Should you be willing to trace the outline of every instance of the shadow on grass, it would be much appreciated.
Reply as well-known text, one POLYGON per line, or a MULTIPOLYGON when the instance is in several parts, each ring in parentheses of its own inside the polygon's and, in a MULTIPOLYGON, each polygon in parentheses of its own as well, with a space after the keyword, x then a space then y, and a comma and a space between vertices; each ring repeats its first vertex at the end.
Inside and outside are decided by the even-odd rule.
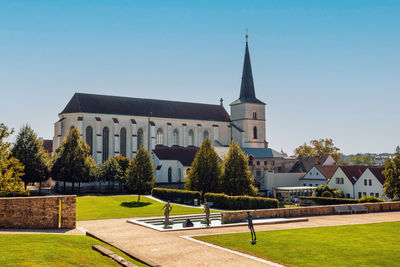
POLYGON ((149 202, 141 202, 133 201, 131 202, 122 202, 120 205, 124 207, 131 208, 137 208, 147 206, 153 203, 149 202))

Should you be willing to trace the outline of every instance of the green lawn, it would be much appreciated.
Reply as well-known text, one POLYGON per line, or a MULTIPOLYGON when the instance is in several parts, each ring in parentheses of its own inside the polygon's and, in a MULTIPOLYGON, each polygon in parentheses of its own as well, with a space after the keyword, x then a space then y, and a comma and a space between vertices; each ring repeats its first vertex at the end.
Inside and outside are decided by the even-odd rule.
POLYGON ((102 245, 109 248, 121 256, 133 263, 139 266, 146 266, 128 257, 118 250, 107 245, 95 239, 85 236, 45 234, 7 234, 5 235, 0 235, 0 266, 90 266, 119 266, 115 262, 96 251, 92 250, 92 245, 102 245))
MULTIPOLYGON (((77 197, 77 220, 88 220, 99 219, 120 218, 137 217, 154 216, 163 216, 164 213, 161 209, 165 204, 143 196, 141 196, 140 202, 137 202, 137 196, 105 196, 103 197, 77 197)), ((176 205, 172 205, 171 215, 178 215, 187 214, 202 213, 203 209, 186 207, 176 205)))
POLYGON ((249 254, 287 265, 296 266, 399 266, 400 262, 400 222, 390 222, 384 223, 344 226, 309 228, 273 231, 265 231, 257 233, 257 242, 254 246, 249 241, 250 237, 250 233, 243 233, 203 236, 196 237, 197 239, 217 245, 249 254))

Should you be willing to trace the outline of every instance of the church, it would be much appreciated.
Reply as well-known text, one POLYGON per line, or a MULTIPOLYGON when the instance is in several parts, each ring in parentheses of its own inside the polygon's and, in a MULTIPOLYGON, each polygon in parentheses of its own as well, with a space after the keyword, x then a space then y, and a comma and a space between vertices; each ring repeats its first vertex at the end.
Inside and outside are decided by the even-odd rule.
POLYGON ((54 127, 53 152, 59 147, 63 139, 72 127, 77 127, 90 147, 90 152, 98 165, 112 155, 120 155, 132 158, 141 145, 151 152, 158 184, 182 184, 196 152, 204 139, 209 137, 219 154, 225 154, 231 140, 235 140, 248 156, 252 156, 246 150, 254 154, 269 155, 273 157, 283 157, 280 153, 269 149, 266 139, 266 119, 265 104, 256 97, 247 38, 246 43, 242 77, 239 98, 230 104, 230 115, 225 109, 222 102, 218 105, 115 96, 79 93, 75 93, 60 115, 54 127))

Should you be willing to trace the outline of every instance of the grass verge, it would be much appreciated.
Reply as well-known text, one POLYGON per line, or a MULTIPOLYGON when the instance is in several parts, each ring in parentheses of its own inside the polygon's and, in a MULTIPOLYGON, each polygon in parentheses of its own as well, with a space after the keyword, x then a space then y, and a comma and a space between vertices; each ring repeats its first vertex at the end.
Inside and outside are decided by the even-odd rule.
POLYGON ((93 250, 91 245, 101 245, 110 249, 117 254, 123 257, 127 260, 139 266, 148 266, 132 259, 120 251, 100 241, 87 236, 73 235, 37 234, 6 234, 0 236, 0 266, 120 266, 110 259, 93 250))
MULTIPOLYGON (((77 220, 90 220, 99 219, 122 218, 156 216, 163 216, 164 212, 161 210, 164 205, 165 204, 149 198, 141 196, 140 202, 137 202, 137 196, 105 196, 103 197, 77 197, 77 220)), ((171 204, 173 208, 170 215, 179 215, 188 214, 203 213, 203 209, 180 206, 171 204)))
POLYGON ((250 237, 250 233, 242 233, 200 236, 194 238, 223 247, 242 252, 262 258, 287 265, 296 266, 398 266, 400 259, 400 255, 398 252, 400 248, 400 222, 388 222, 384 223, 327 227, 306 228, 286 230, 266 231, 257 233, 257 243, 253 245, 249 241, 250 237))

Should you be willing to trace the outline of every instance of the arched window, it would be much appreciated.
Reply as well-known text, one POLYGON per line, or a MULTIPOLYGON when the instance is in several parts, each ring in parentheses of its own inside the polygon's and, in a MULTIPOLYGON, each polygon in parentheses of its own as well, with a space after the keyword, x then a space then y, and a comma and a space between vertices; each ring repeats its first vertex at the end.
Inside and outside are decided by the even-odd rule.
POLYGON ((177 129, 176 128, 173 132, 173 145, 179 145, 179 133, 177 129))
POLYGON ((171 183, 172 181, 172 169, 170 166, 168 169, 168 183, 171 183))
POLYGON ((125 157, 126 157, 126 146, 127 148, 126 143, 127 139, 126 138, 126 129, 124 128, 123 127, 120 131, 120 154, 125 157))
POLYGON ((249 166, 253 166, 253 162, 254 158, 253 155, 250 155, 248 159, 248 164, 249 166))
POLYGON ((161 128, 160 127, 157 131, 156 137, 157 145, 163 145, 164 141, 162 140, 164 139, 163 136, 163 132, 161 128))
POLYGON ((257 131, 257 127, 254 127, 253 130, 253 138, 256 139, 258 138, 257 131))
POLYGON ((206 129, 203 133, 203 140, 207 138, 208 136, 209 138, 209 133, 206 129))
POLYGON ((192 145, 193 147, 194 143, 194 134, 193 130, 189 130, 188 137, 188 145, 192 145))
POLYGON ((103 130, 103 137, 102 156, 102 160, 105 161, 108 159, 109 155, 109 131, 108 127, 104 127, 103 130))
POLYGON ((254 110, 253 115, 253 119, 257 119, 257 114, 254 110))
POLYGON ((86 142, 89 146, 90 150, 88 151, 90 151, 90 155, 93 155, 93 128, 90 126, 89 125, 86 129, 86 142))
POLYGON ((137 149, 139 149, 142 144, 143 147, 143 131, 144 130, 140 129, 137 132, 137 149))

